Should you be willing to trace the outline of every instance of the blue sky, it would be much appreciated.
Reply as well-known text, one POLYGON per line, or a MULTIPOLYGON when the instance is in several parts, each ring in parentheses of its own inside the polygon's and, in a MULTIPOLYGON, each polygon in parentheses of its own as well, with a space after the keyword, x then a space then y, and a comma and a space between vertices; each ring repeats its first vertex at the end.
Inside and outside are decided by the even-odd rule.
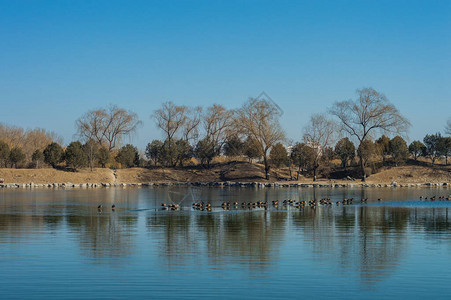
POLYGON ((385 94, 411 122, 410 139, 422 139, 425 134, 443 131, 447 119, 451 117, 451 1, 166 1, 0 1, 0 122, 27 128, 39 127, 54 131, 63 137, 66 144, 71 141, 75 132, 75 120, 88 110, 114 104, 137 112, 143 123, 131 142, 143 149, 152 139, 161 137, 149 115, 165 101, 172 101, 178 104, 206 106, 217 103, 236 109, 250 97, 266 91, 283 110, 282 124, 291 139, 300 141, 303 127, 313 113, 325 112, 334 101, 356 98, 355 89, 371 87, 385 94))

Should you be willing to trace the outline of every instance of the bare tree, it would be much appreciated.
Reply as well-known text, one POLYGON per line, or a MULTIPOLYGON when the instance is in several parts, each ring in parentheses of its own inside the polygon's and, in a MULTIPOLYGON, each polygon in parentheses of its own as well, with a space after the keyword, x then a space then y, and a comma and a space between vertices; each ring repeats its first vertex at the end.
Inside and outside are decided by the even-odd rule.
POLYGON ((237 113, 237 121, 235 125, 247 136, 255 140, 257 146, 259 147, 263 157, 265 169, 265 178, 269 180, 269 174, 270 168, 268 158, 269 150, 279 141, 284 139, 284 133, 279 123, 280 113, 276 106, 267 101, 250 98, 237 113))
POLYGON ((86 141, 91 139, 97 142, 100 146, 105 147, 110 151, 120 145, 124 137, 130 135, 135 132, 140 122, 136 113, 120 108, 114 105, 112 105, 105 109, 91 110, 86 113, 76 121, 77 133, 81 140, 86 141))
POLYGON ((76 121, 77 133, 80 139, 84 141, 95 140, 99 145, 103 146, 106 144, 104 136, 104 129, 106 121, 108 118, 108 116, 105 109, 99 109, 97 110, 92 110, 86 113, 76 121))
POLYGON ((93 139, 89 139, 83 146, 83 150, 86 156, 86 157, 90 170, 93 171, 95 159, 96 159, 98 151, 98 145, 93 139))
POLYGON ((326 147, 330 147, 333 143, 335 138, 334 134, 336 125, 323 114, 316 114, 311 116, 310 123, 307 127, 304 128, 304 133, 303 138, 306 145, 311 147, 314 151, 313 160, 313 169, 314 175, 313 180, 316 181, 317 177, 317 171, 320 165, 320 160, 326 147))
MULTIPOLYGON (((410 125, 409 121, 401 115, 397 108, 392 104, 388 100, 384 95, 371 88, 366 88, 357 91, 359 97, 355 101, 349 100, 335 103, 330 111, 332 115, 335 115, 341 122, 341 129, 351 136, 355 137, 361 146, 362 142, 372 137, 372 134, 378 132, 400 134, 406 133, 410 125)), ((365 180, 365 174, 363 158, 359 154, 360 162, 360 166, 362 174, 362 180, 365 180)))
POLYGON ((187 118, 185 123, 182 128, 183 132, 183 139, 187 141, 197 141, 199 134, 199 126, 201 122, 202 118, 202 107, 196 107, 194 108, 189 108, 187 111, 187 118))
POLYGON ((187 139, 195 132, 201 118, 196 118, 194 117, 190 119, 189 114, 190 109, 186 106, 178 106, 171 102, 162 103, 162 108, 155 110, 151 117, 155 120, 157 127, 163 131, 165 137, 164 144, 164 149, 167 154, 167 160, 171 166, 175 166, 176 162, 175 143, 176 138, 182 135, 187 139))
POLYGON ((11 148, 14 147, 19 147, 23 145, 25 141, 25 130, 22 128, 15 126, 11 126, 4 124, 0 124, 0 139, 1 139, 7 143, 11 148))
POLYGON ((170 143, 183 128, 186 124, 188 120, 188 107, 184 106, 178 106, 171 102, 162 103, 162 108, 155 110, 151 117, 155 120, 157 127, 161 129, 164 133, 165 137, 170 143))
POLYGON ((108 121, 105 132, 105 137, 107 141, 108 146, 110 150, 120 145, 124 136, 128 136, 136 131, 137 127, 141 123, 138 119, 138 115, 130 111, 127 111, 116 106, 111 106, 108 110, 108 121))
POLYGON ((449 135, 451 135, 451 117, 449 120, 448 118, 447 124, 445 128, 445 133, 449 135))
POLYGON ((203 117, 203 123, 205 131, 206 137, 214 146, 217 153, 224 144, 230 130, 233 120, 234 113, 232 110, 228 110, 224 107, 215 103, 213 106, 209 107, 203 117))
POLYGON ((23 128, 8 125, 0 123, 0 140, 4 141, 10 148, 14 148, 14 147, 22 149, 23 152, 27 161, 32 161, 32 157, 33 153, 37 150, 43 151, 47 145, 55 141, 61 144, 62 142, 62 138, 57 136, 54 132, 50 132, 40 128, 23 130, 23 128))
POLYGON ((40 128, 37 128, 32 130, 26 130, 24 138, 24 143, 22 147, 28 159, 30 159, 34 151, 38 149, 43 151, 47 145, 54 141, 62 145, 63 139, 57 135, 53 132, 50 132, 40 128))

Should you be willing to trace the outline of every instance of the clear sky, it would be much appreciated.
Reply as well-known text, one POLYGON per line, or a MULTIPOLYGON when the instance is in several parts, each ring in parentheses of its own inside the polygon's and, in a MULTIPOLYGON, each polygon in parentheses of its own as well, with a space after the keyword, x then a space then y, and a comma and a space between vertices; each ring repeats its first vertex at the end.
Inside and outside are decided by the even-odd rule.
POLYGON ((172 101, 178 104, 207 106, 216 103, 235 109, 250 97, 266 91, 283 110, 282 124, 291 139, 300 141, 303 127, 311 114, 325 112, 334 101, 356 98, 355 89, 370 87, 384 93, 411 122, 410 139, 422 139, 426 133, 442 132, 447 119, 451 117, 451 1, 212 1, 0 1, 0 122, 27 128, 39 127, 54 131, 68 143, 74 138, 76 119, 89 110, 114 104, 137 112, 143 123, 131 142, 143 149, 152 139, 161 137, 149 115, 165 101, 172 101))

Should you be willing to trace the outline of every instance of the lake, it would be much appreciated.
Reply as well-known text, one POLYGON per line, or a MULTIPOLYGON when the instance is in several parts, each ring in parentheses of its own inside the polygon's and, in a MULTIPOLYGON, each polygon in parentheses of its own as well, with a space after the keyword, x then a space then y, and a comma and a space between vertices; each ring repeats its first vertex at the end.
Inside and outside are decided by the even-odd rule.
POLYGON ((451 201, 437 199, 451 194, 451 188, 335 188, 218 188, 154 187, 153 188, 53 189, 0 189, 0 294, 3 299, 43 298, 107 298, 196 299, 202 298, 247 299, 302 298, 326 299, 331 298, 369 298, 448 299, 451 294, 451 228, 449 212, 451 201), (281 205, 284 199, 311 200, 329 197, 334 205, 299 208, 281 205), (239 207, 225 210, 220 205, 224 202, 248 202, 280 200, 279 206, 253 209, 239 207), (192 210, 192 202, 212 203, 212 211, 192 210), (161 211, 161 203, 181 205, 179 211, 161 211), (344 198, 355 198, 352 205, 335 205, 344 198), (359 202, 368 197, 366 204, 359 202), (429 200, 435 194, 436 201, 429 200), (429 199, 420 200, 420 195, 429 199))

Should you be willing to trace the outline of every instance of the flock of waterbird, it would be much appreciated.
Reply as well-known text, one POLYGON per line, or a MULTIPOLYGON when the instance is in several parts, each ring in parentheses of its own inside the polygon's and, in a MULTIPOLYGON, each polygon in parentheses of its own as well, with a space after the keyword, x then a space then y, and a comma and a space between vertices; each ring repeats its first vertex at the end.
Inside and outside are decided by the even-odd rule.
MULTIPOLYGON (((353 205, 355 200, 352 198, 343 198, 343 200, 334 202, 329 198, 323 198, 319 200, 308 200, 310 201, 303 200, 299 201, 288 199, 279 202, 279 200, 273 200, 270 204, 266 201, 248 202, 222 202, 221 207, 223 210, 244 209, 267 209, 271 206, 276 209, 280 207, 291 207, 297 209, 301 209, 306 207, 315 208, 321 206, 328 206, 353 205)), ((211 203, 206 203, 202 202, 194 202, 192 205, 192 209, 198 211, 212 211, 212 207, 211 203)), ((451 201, 451 195, 445 196, 434 196, 429 197, 425 196, 418 197, 422 201, 451 201)), ((180 210, 180 204, 171 204, 161 203, 161 210, 171 210, 173 211, 180 210)), ((368 198, 363 198, 359 201, 355 201, 356 204, 363 204, 368 202, 368 198)), ((103 206, 101 203, 97 208, 100 213, 103 209, 103 206)), ((115 211, 116 207, 114 203, 110 210, 115 211)), ((381 202, 382 198, 378 198, 377 201, 381 202)))
MULTIPOLYGON (((301 209, 306 207, 315 208, 321 206, 343 206, 357 204, 364 204, 368 202, 368 198, 363 198, 359 200, 355 201, 354 198, 344 198, 340 201, 333 201, 329 198, 323 198, 319 200, 308 200, 310 201, 303 200, 299 201, 288 199, 281 201, 277 200, 271 201, 270 205, 267 201, 247 202, 222 202, 221 207, 223 210, 244 209, 268 209, 270 206, 276 209, 280 207, 291 207, 297 209, 301 209)), ((203 202, 194 202, 192 205, 192 209, 200 211, 211 211, 213 206, 209 203, 205 203, 203 202)), ((419 200, 428 200, 432 201, 439 200, 451 201, 451 195, 447 196, 437 196, 427 197, 421 196, 419 200)), ((180 207, 178 206, 172 206, 172 210, 176 210, 180 207)), ((383 202, 382 198, 377 198, 377 202, 383 202)), ((166 210, 167 205, 163 203, 162 206, 166 210)))
MULTIPOLYGON (((323 198, 319 200, 313 200, 307 201, 303 200, 299 201, 288 199, 281 201, 277 200, 271 201, 270 205, 267 201, 247 202, 224 202, 220 205, 223 210, 242 209, 268 209, 268 207, 278 208, 281 207, 291 207, 300 209, 306 207, 314 208, 320 206, 332 206, 334 203, 330 198, 323 198)), ((209 203, 205 204, 204 202, 195 202, 192 206, 194 210, 198 210, 202 211, 204 210, 211 211, 211 204, 209 203)), ((341 205, 349 205, 353 204, 354 200, 353 198, 345 198, 341 201, 337 201, 335 204, 338 206, 341 205)), ((366 203, 368 199, 362 199, 360 203, 366 203)), ((382 201, 382 199, 378 199, 378 201, 382 201)))
POLYGON ((438 197, 434 195, 434 196, 427 198, 429 197, 420 196, 420 200, 427 201, 437 201, 435 200, 444 201, 451 201, 451 195, 445 196, 438 196, 438 197))

